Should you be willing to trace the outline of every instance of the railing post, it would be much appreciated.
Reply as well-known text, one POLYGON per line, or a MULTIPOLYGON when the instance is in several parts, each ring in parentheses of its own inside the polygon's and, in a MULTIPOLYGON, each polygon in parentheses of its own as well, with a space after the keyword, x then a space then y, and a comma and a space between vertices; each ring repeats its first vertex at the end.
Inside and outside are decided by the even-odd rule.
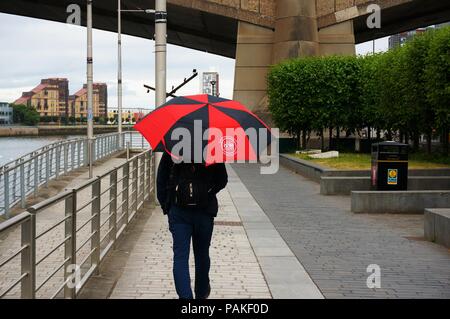
POLYGON ((65 224, 65 238, 71 238, 66 241, 64 248, 65 254, 65 259, 68 259, 65 264, 64 279, 65 284, 64 291, 64 299, 76 299, 77 279, 76 272, 78 271, 76 263, 76 233, 77 223, 76 219, 77 199, 77 195, 76 190, 72 190, 72 194, 65 199, 65 216, 70 218, 66 219, 65 224))
POLYGON ((84 149, 83 153, 84 161, 84 166, 88 166, 89 160, 89 156, 88 158, 89 154, 89 145, 88 140, 84 140, 84 149))
POLYGON ((61 146, 58 145, 56 148, 56 179, 58 179, 60 171, 61 157, 61 146))
POLYGON ((150 151, 147 153, 148 157, 148 169, 147 173, 148 179, 148 199, 153 205, 155 200, 153 196, 153 160, 154 156, 153 155, 153 151, 150 151))
POLYGON ((25 183, 25 169, 23 161, 20 162, 22 162, 20 165, 20 189, 21 203, 21 207, 24 208, 25 208, 26 204, 26 200, 25 183))
POLYGON ((39 156, 39 175, 38 173, 39 179, 39 183, 43 182, 42 181, 42 177, 43 161, 43 157, 44 157, 42 153, 43 152, 39 153, 38 158, 39 156))
POLYGON ((10 205, 9 200, 10 200, 9 195, 9 190, 10 192, 9 186, 9 171, 5 171, 4 176, 4 206, 5 214, 6 218, 9 218, 10 205))
POLYGON ((98 159, 96 153, 98 149, 98 146, 97 145, 99 140, 97 139, 99 138, 95 138, 93 139, 92 148, 92 161, 93 163, 98 159))
POLYGON ((95 271, 98 275, 98 268, 100 261, 100 219, 101 197, 100 193, 101 185, 101 179, 98 177, 92 185, 92 200, 93 198, 92 207, 92 216, 93 218, 91 224, 91 231, 93 234, 91 241, 91 249, 94 249, 91 256, 91 265, 95 265, 95 271))
POLYGON ((127 161, 123 168, 123 175, 122 190, 123 188, 122 194, 122 198, 123 202, 122 207, 123 214, 125 214, 123 218, 126 224, 128 223, 129 205, 129 175, 130 163, 131 162, 127 161))
POLYGON ((82 142, 78 141, 77 141, 77 168, 81 167, 82 166, 81 163, 81 152, 82 142))
POLYGON ((143 169, 141 174, 143 179, 143 185, 142 198, 143 202, 145 202, 148 195, 147 191, 148 185, 147 170, 148 164, 149 166, 147 155, 145 152, 143 155, 143 169))
POLYGON ((72 171, 74 170, 76 166, 74 165, 75 163, 75 142, 71 142, 71 166, 70 166, 72 171))
POLYGON ((133 203, 132 212, 137 212, 138 202, 138 168, 139 170, 138 162, 138 158, 136 157, 133 162, 133 176, 132 174, 133 182, 133 203))
POLYGON ((114 242, 114 248, 117 235, 117 169, 115 169, 112 173, 111 171, 110 180, 110 186, 111 184, 110 193, 110 200, 111 202, 109 206, 110 217, 109 224, 110 229, 112 229, 110 233, 110 240, 113 244, 114 242))
POLYGON ((38 156, 37 154, 34 160, 34 194, 36 197, 38 193, 39 179, 39 163, 38 156))
POLYGON ((64 173, 67 173, 68 169, 68 149, 67 144, 64 144, 64 173))
POLYGON ((126 145, 126 150, 127 162, 130 158, 130 142, 127 142, 126 145))
POLYGON ((27 220, 22 223, 21 228, 21 243, 22 247, 26 247, 21 254, 21 274, 26 274, 21 283, 21 299, 34 299, 35 297, 36 276, 35 271, 36 237, 36 225, 35 212, 30 210, 30 216, 27 220))
POLYGON ((46 169, 45 176, 45 186, 48 187, 48 185, 50 177, 49 175, 50 171, 49 153, 49 150, 47 150, 45 154, 45 171, 46 169))
POLYGON ((14 202, 16 198, 17 194, 16 186, 17 176, 17 164, 18 162, 16 160, 15 164, 15 168, 14 166, 13 171, 12 186, 12 193, 11 191, 12 197, 12 201, 11 205, 14 205, 14 202))
POLYGON ((49 180, 51 179, 53 166, 53 150, 49 145, 49 152, 48 150, 49 154, 48 156, 49 166, 49 180))

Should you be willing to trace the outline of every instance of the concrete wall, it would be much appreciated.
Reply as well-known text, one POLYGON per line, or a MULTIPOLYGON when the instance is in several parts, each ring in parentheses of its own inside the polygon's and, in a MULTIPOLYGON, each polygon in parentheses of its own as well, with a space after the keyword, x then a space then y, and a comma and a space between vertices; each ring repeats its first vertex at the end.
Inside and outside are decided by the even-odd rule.
POLYGON ((4 127, 0 126, 0 137, 22 136, 34 136, 38 135, 38 128, 36 127, 4 127))
MULTIPOLYGON (((367 191, 371 190, 371 177, 321 177, 320 181, 321 191, 321 195, 350 195, 351 191, 367 191)), ((427 190, 450 190, 450 175, 448 176, 409 176, 408 181, 408 191, 427 190)))
POLYGON ((317 182, 320 182, 320 178, 324 175, 326 170, 322 167, 294 157, 292 156, 282 154, 280 157, 280 164, 291 170, 296 173, 311 179, 317 182))
POLYGON ((397 192, 389 191, 380 192, 362 191, 355 191, 351 193, 351 211, 355 213, 381 214, 385 213, 406 214, 423 214, 426 208, 446 208, 450 206, 450 191, 401 191, 397 192))
MULTIPOLYGON (((21 136, 43 136, 66 135, 86 135, 86 126, 80 126, 50 126, 28 127, 0 127, 0 137, 21 136)), ((117 127, 113 126, 104 125, 102 126, 94 126, 94 134, 103 134, 108 133, 117 132, 117 127)), ((126 130, 124 127, 124 131, 126 130)))
POLYGON ((445 209, 426 209, 424 219, 424 235, 427 240, 444 246, 450 249, 450 208, 445 209))
MULTIPOLYGON (((280 154, 280 164, 300 175, 304 176, 321 184, 321 194, 326 195, 349 195, 351 191, 366 191, 371 190, 370 175, 370 170, 342 170, 328 169, 309 161, 303 160, 291 155, 280 154)), ((409 170, 408 190, 450 190, 450 169, 442 169, 409 170)))

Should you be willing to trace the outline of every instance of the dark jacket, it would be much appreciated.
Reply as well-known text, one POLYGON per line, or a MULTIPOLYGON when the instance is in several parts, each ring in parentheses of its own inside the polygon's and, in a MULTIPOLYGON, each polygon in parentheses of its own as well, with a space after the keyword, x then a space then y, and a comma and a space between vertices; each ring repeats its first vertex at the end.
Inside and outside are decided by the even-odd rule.
MULTIPOLYGON (((166 153, 164 153, 160 162, 157 175, 157 197, 164 213, 167 214, 172 204, 168 199, 170 190, 169 185, 171 169, 174 164, 170 155, 166 153)), ((212 181, 209 201, 206 211, 209 214, 216 217, 218 212, 218 203, 216 195, 223 189, 226 187, 228 181, 228 177, 225 164, 214 164, 206 167, 207 170, 211 175, 210 181, 212 181)))

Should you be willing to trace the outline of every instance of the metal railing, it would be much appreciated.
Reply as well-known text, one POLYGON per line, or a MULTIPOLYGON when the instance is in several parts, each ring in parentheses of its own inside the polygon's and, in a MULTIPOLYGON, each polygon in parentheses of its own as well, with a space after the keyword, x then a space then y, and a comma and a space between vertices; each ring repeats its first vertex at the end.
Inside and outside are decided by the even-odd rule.
POLYGON ((83 287, 91 275, 97 272, 100 263, 111 249, 128 224, 145 203, 155 201, 154 182, 154 156, 150 149, 131 158, 120 165, 74 189, 68 189, 57 195, 29 208, 26 212, 11 218, 0 225, 0 237, 4 237, 15 231, 19 233, 21 247, 11 252, 0 261, 0 268, 10 265, 10 269, 20 268, 20 274, 14 279, 8 278, 8 285, 0 290, 0 298, 9 297, 34 298, 38 295, 47 298, 75 298, 83 287), (50 216, 48 224, 39 222, 39 217, 45 218, 46 215, 50 216), (18 295, 9 295, 20 288, 18 295), (39 270, 43 264, 47 266, 44 270, 39 270))
MULTIPOLYGON (((19 204, 25 209, 26 201, 26 197, 32 194, 37 194, 39 187, 44 186, 48 186, 49 181, 56 179, 61 175, 82 167, 88 165, 88 139, 85 137, 56 142, 45 146, 1 167, 0 168, 0 215, 4 215, 9 219, 9 214, 12 207, 19 204)), ((127 145, 131 148, 143 149, 150 148, 147 142, 139 133, 132 131, 128 131, 119 136, 119 133, 114 133, 95 136, 93 144, 93 162, 100 160, 115 153, 124 149, 127 145)))

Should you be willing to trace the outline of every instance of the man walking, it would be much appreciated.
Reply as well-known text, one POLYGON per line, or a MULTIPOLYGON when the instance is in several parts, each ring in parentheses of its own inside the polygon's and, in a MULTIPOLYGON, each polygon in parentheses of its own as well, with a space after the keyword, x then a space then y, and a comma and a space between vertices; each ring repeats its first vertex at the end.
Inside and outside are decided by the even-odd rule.
POLYGON ((169 228, 173 238, 173 274, 177 293, 180 299, 193 299, 189 270, 189 260, 191 237, 192 239, 195 264, 195 299, 207 299, 211 290, 209 278, 210 263, 209 248, 213 231, 214 221, 218 211, 218 202, 216 196, 226 185, 228 180, 225 164, 216 164, 207 166, 203 164, 183 163, 174 163, 170 155, 164 152, 158 169, 157 182, 157 196, 163 211, 168 216, 169 228))

